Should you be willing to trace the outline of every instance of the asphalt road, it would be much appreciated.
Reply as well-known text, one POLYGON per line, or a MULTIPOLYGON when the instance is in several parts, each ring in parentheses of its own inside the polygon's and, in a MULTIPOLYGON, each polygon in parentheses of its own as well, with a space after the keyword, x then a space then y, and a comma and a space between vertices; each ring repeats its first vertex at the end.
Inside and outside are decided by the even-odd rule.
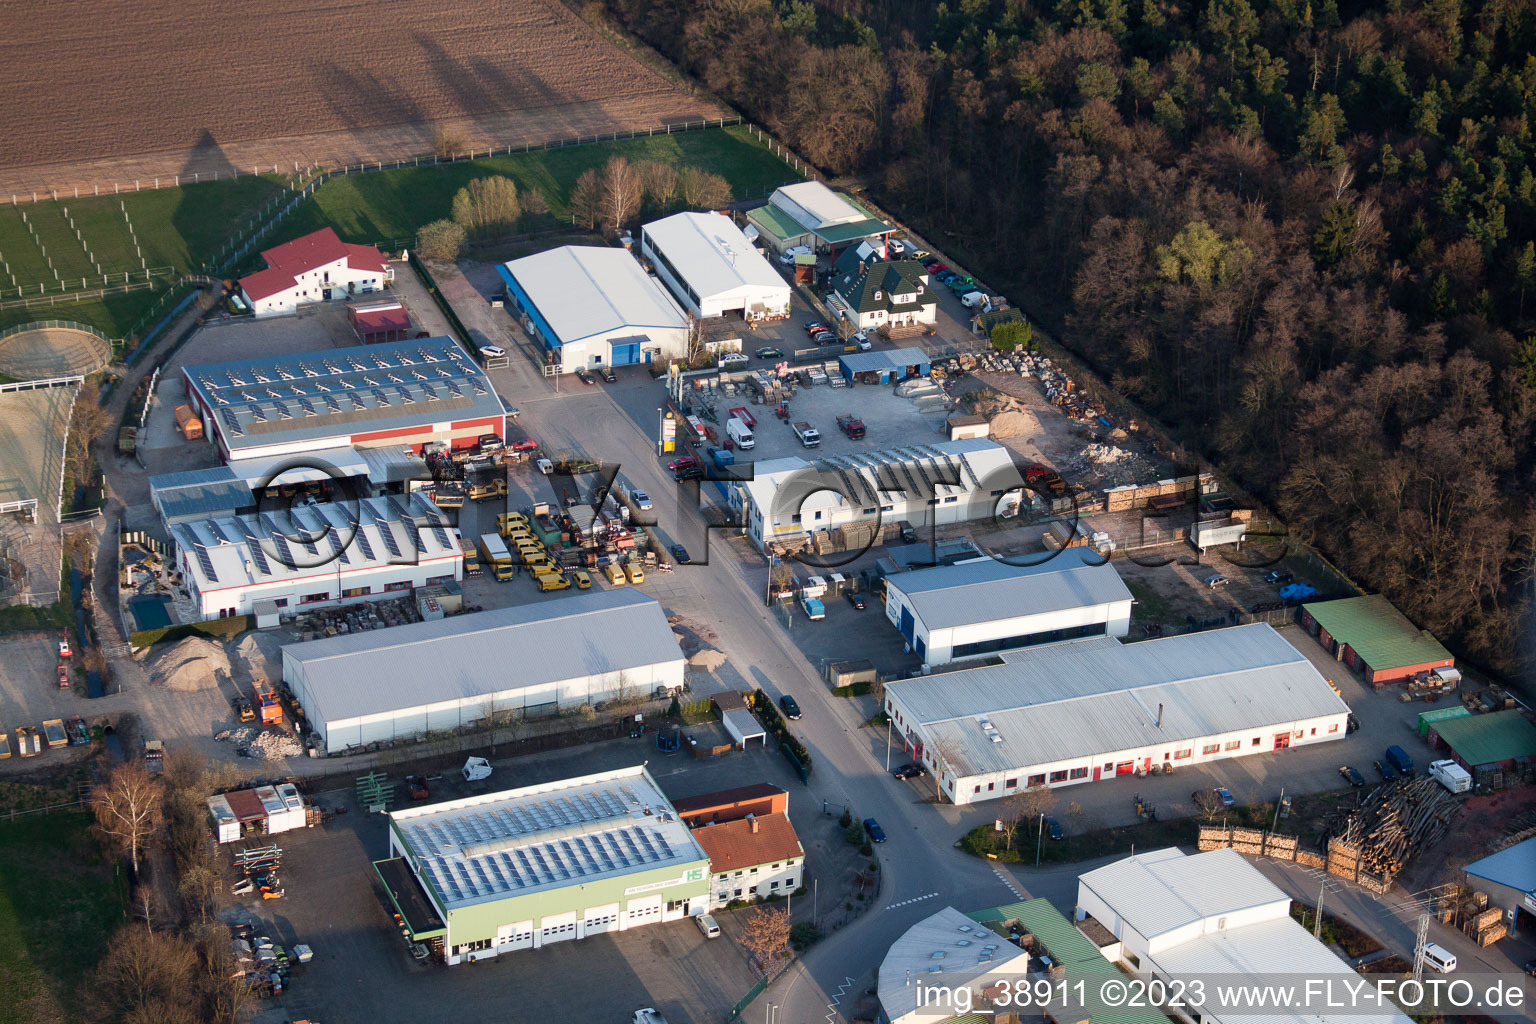
MULTIPOLYGON (((896 781, 884 772, 883 745, 863 729, 859 705, 833 696, 764 605, 752 574, 761 572, 760 558, 719 534, 710 534, 707 546, 697 515, 685 506, 688 492, 673 482, 653 447, 662 388, 641 368, 625 368, 616 384, 585 386, 567 380, 558 395, 545 381, 491 370, 499 391, 522 410, 521 425, 547 448, 576 447, 605 462, 618 462, 621 475, 651 494, 656 530, 664 541, 684 541, 696 561, 656 580, 665 590, 648 587, 670 611, 715 630, 734 667, 752 684, 772 695, 793 694, 805 711, 794 730, 810 750, 816 766, 805 794, 795 793, 794 800, 848 807, 856 817, 876 817, 889 839, 880 849, 883 885, 870 911, 817 945, 759 998, 781 1007, 777 1018, 785 1024, 827 1021, 828 1004, 842 990, 844 1004, 872 982, 872 973, 894 936, 948 903, 967 910, 1017 901, 1022 890, 1011 878, 953 848, 957 832, 931 805, 931 789, 896 781)), ((1032 876, 1028 894, 1049 896, 1070 906, 1080 865, 1032 876)))

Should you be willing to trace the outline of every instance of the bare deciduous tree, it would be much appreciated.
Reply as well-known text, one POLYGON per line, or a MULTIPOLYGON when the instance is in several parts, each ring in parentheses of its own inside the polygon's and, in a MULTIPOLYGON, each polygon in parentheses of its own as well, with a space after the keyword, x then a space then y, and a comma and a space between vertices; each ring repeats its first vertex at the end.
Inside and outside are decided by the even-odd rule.
POLYGON ((1029 787, 1010 798, 1005 804, 1004 822, 1010 817, 1019 821, 1032 821, 1050 812, 1056 804, 1056 797, 1048 787, 1042 784, 1029 787))
POLYGON ((569 201, 570 211, 575 222, 583 224, 590 229, 594 227, 602 214, 602 190, 599 184, 597 171, 589 169, 579 176, 572 188, 569 201))
POLYGON ((644 195, 658 211, 669 211, 677 200, 679 195, 679 178, 677 169, 670 164, 659 161, 643 161, 636 166, 640 176, 644 195))
POLYGON ((69 474, 76 483, 85 483, 90 475, 91 458, 90 447, 114 425, 114 416, 100 405, 90 389, 82 388, 75 399, 66 449, 66 462, 69 474))
POLYGON ((432 142, 434 154, 440 158, 449 159, 455 158, 463 154, 467 148, 467 139, 461 130, 448 126, 439 125, 434 131, 432 142))
POLYGON ((687 207, 701 209, 716 209, 727 205, 734 200, 730 185, 721 175, 695 168, 689 167, 681 170, 678 175, 678 186, 687 207))
POLYGON ((639 212, 642 192, 640 175, 628 161, 619 156, 611 156, 603 169, 601 185, 601 203, 602 217, 606 226, 614 232, 621 231, 639 212))
POLYGON ((783 910, 764 908, 755 911, 748 919, 742 931, 741 943, 754 957, 765 973, 769 973, 770 966, 788 946, 790 930, 790 925, 787 913, 783 910))
POLYGON ((184 1002, 197 971, 197 957, 190 943, 182 937, 168 932, 153 932, 140 925, 130 925, 119 930, 114 936, 96 969, 96 981, 102 995, 114 1006, 125 1012, 145 1008, 155 1001, 184 1002))
POLYGON ((140 852, 152 842, 163 821, 163 794, 142 763, 131 762, 119 766, 109 775, 106 783, 93 791, 90 800, 98 833, 111 844, 129 855, 134 874, 138 874, 140 852))
POLYGON ((521 205, 515 183, 504 175, 473 180, 455 195, 452 205, 452 218, 469 236, 484 237, 505 233, 513 228, 521 214, 521 205))

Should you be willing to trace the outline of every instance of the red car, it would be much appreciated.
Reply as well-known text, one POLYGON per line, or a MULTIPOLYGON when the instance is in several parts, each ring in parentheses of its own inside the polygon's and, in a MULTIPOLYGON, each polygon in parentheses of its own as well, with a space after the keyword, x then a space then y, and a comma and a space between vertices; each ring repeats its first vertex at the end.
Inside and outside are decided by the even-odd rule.
POLYGON ((698 466, 698 460, 691 456, 684 456, 670 461, 667 466, 668 470, 675 473, 679 470, 698 466))
POLYGON ((808 336, 814 336, 817 332, 829 330, 824 323, 813 321, 804 325, 804 329, 808 336))
POLYGON ((511 446, 513 450, 523 452, 531 452, 537 450, 539 446, 537 441, 531 438, 525 438, 512 444, 511 446))
POLYGON ((933 260, 924 263, 925 269, 931 274, 937 274, 949 270, 947 264, 937 260, 933 260))
POLYGON ((57 668, 58 686, 61 688, 67 688, 69 684, 67 667, 61 663, 57 668))

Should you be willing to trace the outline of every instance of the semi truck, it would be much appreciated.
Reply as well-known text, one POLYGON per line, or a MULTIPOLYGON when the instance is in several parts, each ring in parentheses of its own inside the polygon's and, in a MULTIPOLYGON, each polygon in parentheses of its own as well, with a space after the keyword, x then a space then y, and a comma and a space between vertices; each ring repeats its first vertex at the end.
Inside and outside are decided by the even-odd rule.
POLYGON ((1439 760, 1429 763, 1428 773, 1452 793, 1462 793, 1470 791, 1472 784, 1472 777, 1463 767, 1453 760, 1439 760))
POLYGON ((805 421, 798 421, 793 424, 793 429, 803 447, 812 448, 820 445, 821 439, 818 431, 805 421))
POLYGON ((479 546, 481 555, 488 568, 492 571, 494 578, 500 581, 512 579, 515 573, 515 568, 512 556, 500 537, 495 534, 486 534, 481 536, 479 546))

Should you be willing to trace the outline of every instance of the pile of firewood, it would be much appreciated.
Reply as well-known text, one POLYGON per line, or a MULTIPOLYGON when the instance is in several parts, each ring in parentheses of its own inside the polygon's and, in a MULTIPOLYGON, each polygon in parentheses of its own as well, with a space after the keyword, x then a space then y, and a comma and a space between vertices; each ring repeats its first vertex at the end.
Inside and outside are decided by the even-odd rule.
POLYGON ((1360 868, 1387 879, 1395 877, 1419 851, 1444 839, 1461 810, 1460 802, 1431 777, 1422 777, 1385 783, 1363 798, 1356 807, 1335 814, 1326 824, 1329 837, 1328 849, 1330 864, 1357 861, 1360 868))

